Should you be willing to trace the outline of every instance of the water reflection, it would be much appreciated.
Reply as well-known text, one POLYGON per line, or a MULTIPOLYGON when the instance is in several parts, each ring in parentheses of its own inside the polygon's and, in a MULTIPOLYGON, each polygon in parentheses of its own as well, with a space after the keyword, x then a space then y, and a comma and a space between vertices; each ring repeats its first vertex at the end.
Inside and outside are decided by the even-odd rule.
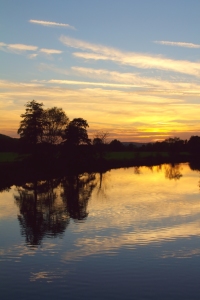
POLYGON ((10 192, 0 193, 0 233, 1 237, 0 258, 1 263, 0 274, 3 281, 2 286, 13 287, 4 290, 3 299, 21 298, 23 290, 24 299, 35 299, 36 293, 39 299, 56 299, 65 299, 67 294, 72 299, 124 299, 198 299, 199 291, 198 279, 200 275, 198 266, 200 258, 200 197, 198 185, 199 171, 192 171, 188 164, 118 169, 99 174, 87 174, 68 176, 56 179, 40 180, 33 180, 25 184, 11 187, 10 192), (196 298, 190 297, 191 291, 195 291, 196 298), (183 285, 187 289, 187 294, 182 289, 183 285), (6 295, 14 291, 10 298, 6 295), (13 202, 13 192, 16 196, 13 202))
POLYGON ((45 236, 52 237, 62 236, 70 222, 70 218, 77 220, 82 220, 86 218, 88 214, 87 209, 87 205, 92 191, 95 186, 95 175, 91 174, 86 174, 79 176, 70 176, 59 179, 39 181, 35 180, 34 182, 28 183, 20 187, 16 187, 17 193, 14 197, 20 213, 18 216, 22 235, 25 236, 26 243, 33 246, 40 245, 42 240, 45 236))
POLYGON ((40 245, 43 238, 46 235, 54 237, 57 236, 62 235, 66 228, 69 223, 69 215, 64 204, 60 201, 57 201, 57 195, 55 189, 59 183, 57 180, 49 180, 47 181, 36 181, 33 183, 26 184, 22 187, 17 187, 18 195, 15 195, 16 204, 18 205, 20 213, 18 216, 19 221, 22 235, 26 237, 26 243, 32 245, 40 245))
POLYGON ((66 206, 66 208, 70 217, 71 218, 75 220, 84 220, 88 215, 87 209, 88 203, 88 201, 91 195, 92 191, 96 185, 95 179, 96 179, 95 175, 93 174, 83 174, 85 175, 77 176, 79 175, 75 176, 64 177, 62 181, 62 190, 61 196, 66 206))
MULTIPOLYGON (((66 176, 58 179, 44 180, 38 180, 16 187, 15 201, 19 209, 19 213, 18 218, 22 234, 25 238, 27 244, 34 246, 40 245, 44 237, 63 237, 63 234, 69 225, 71 218, 76 222, 87 220, 88 214, 88 204, 90 207, 90 216, 93 220, 92 230, 100 231, 110 228, 115 228, 118 232, 118 238, 114 237, 111 244, 115 244, 117 248, 129 244, 144 244, 167 239, 188 236, 190 231, 197 235, 200 233, 198 227, 196 216, 200 213, 200 206, 191 192, 191 188, 192 176, 188 181, 188 175, 191 172, 187 164, 169 164, 165 165, 146 167, 136 167, 125 169, 118 169, 103 173, 66 176), (124 233, 127 228, 132 228, 132 232, 124 233), (182 178, 183 184, 177 185, 178 181, 182 178), (100 214, 104 221, 98 221, 100 214), (167 184, 166 177, 171 182, 167 184), (104 203, 98 201, 106 199, 104 203), (89 204, 89 200, 93 202, 89 204), (187 218, 187 225, 185 224, 187 218)), ((91 243, 87 237, 84 243, 77 241, 76 243, 80 249, 80 243, 86 247, 86 240, 91 250, 91 246, 97 249, 95 244, 108 250, 106 246, 107 236, 100 241, 93 237, 92 232, 91 243)), ((84 226, 91 228, 89 223, 84 226)), ((82 230, 82 226, 81 228, 75 230, 82 230)))
POLYGON ((167 164, 169 165, 165 165, 165 177, 171 180, 173 179, 175 180, 179 180, 182 176, 181 172, 181 168, 180 164, 167 164))
MULTIPOLYGON (((72 252, 67 252, 63 257, 64 260, 76 259, 81 257, 99 254, 117 253, 118 249, 126 248, 133 250, 141 246, 147 246, 155 243, 158 245, 165 243, 174 242, 181 239, 186 239, 200 236, 200 207, 198 187, 198 173, 192 172, 187 164, 180 165, 166 165, 151 167, 141 167, 135 173, 135 168, 121 169, 113 170, 104 174, 96 175, 98 183, 100 182, 94 190, 90 203, 90 217, 85 224, 84 229, 87 234, 82 237, 77 238, 72 252)), ((76 232, 81 233, 82 229, 77 227, 76 232)))

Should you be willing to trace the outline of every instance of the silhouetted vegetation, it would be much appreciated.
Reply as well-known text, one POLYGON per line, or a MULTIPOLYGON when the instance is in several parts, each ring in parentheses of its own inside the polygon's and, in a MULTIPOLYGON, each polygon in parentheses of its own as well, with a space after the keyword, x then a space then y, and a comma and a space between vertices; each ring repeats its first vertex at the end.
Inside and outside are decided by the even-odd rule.
POLYGON ((124 148, 124 146, 119 140, 115 139, 113 140, 109 143, 109 150, 112 151, 124 151, 125 146, 124 148))
POLYGON ((93 140, 89 139, 87 130, 89 126, 86 120, 79 118, 75 118, 71 122, 62 109, 56 107, 44 109, 43 104, 33 100, 25 104, 25 113, 21 115, 22 119, 18 131, 21 139, 14 139, 0 134, 0 163, 13 162, 28 166, 28 168, 37 167, 39 172, 43 170, 49 171, 53 170, 57 171, 66 170, 76 170, 76 172, 88 171, 100 169, 136 165, 150 165, 162 163, 171 163, 199 160, 200 146, 200 136, 193 136, 188 140, 182 140, 178 137, 172 137, 160 142, 139 144, 140 143, 123 143, 116 139, 108 142, 108 132, 100 131, 94 135, 93 140), (7 153, 12 151, 12 155, 7 153))
POLYGON ((19 139, 15 138, 12 138, 8 136, 1 134, 0 135, 0 153, 3 152, 17 152, 19 149, 19 139))

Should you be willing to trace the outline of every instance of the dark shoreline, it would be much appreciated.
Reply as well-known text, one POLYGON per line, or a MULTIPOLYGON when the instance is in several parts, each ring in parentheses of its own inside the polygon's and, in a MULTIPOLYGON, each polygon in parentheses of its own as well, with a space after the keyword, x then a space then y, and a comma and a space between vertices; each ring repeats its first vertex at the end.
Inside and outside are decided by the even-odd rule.
POLYGON ((20 186, 28 182, 32 182, 36 180, 44 180, 56 178, 59 178, 63 176, 72 176, 81 174, 86 173, 104 173, 112 169, 122 168, 137 167, 147 166, 148 167, 164 164, 168 164, 175 165, 181 163, 189 163, 191 169, 200 171, 200 156, 196 154, 190 155, 181 155, 176 154, 165 157, 160 155, 130 159, 108 159, 110 160, 102 159, 94 159, 87 161, 82 164, 77 165, 73 163, 75 162, 65 161, 65 162, 57 160, 48 162, 49 161, 38 162, 34 162, 29 159, 21 161, 11 162, 0 162, 0 191, 2 190, 9 189, 12 185, 16 185, 20 186))

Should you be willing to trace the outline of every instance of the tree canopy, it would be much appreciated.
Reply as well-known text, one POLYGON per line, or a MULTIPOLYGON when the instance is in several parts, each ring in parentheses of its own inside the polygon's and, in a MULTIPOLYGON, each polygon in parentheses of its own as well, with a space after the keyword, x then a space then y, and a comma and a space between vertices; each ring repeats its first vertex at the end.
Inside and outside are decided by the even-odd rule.
POLYGON ((90 144, 90 139, 88 138, 87 127, 89 127, 87 121, 81 118, 76 118, 69 122, 69 123, 67 127, 66 128, 64 138, 65 136, 66 142, 66 143, 70 145, 77 146, 83 144, 90 144))
POLYGON ((26 109, 25 113, 21 115, 22 119, 20 126, 18 130, 18 134, 20 134, 20 138, 24 140, 27 143, 33 145, 40 143, 56 144, 60 142, 62 139, 66 125, 68 124, 69 120, 64 111, 60 108, 55 107, 48 109, 43 109, 43 103, 39 103, 34 100, 32 100, 25 105, 26 109))
POLYGON ((21 138, 26 142, 32 145, 36 145, 38 143, 42 142, 43 130, 44 123, 43 112, 43 103, 38 103, 34 100, 27 102, 26 107, 26 112, 20 116, 24 119, 20 122, 20 126, 18 130, 18 134, 20 134, 20 138, 21 138))
POLYGON ((44 122, 43 137, 43 141, 44 141, 51 144, 57 144, 61 142, 63 137, 65 128, 68 123, 69 123, 69 119, 66 115, 62 108, 53 107, 44 111, 44 122))

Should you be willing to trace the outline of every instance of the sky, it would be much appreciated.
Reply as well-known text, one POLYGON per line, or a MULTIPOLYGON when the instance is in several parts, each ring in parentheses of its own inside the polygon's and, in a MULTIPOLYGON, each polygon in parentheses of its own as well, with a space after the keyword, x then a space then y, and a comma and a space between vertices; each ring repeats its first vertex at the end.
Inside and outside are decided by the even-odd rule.
POLYGON ((116 139, 129 142, 150 142, 159 141, 175 136, 184 139, 189 139, 193 135, 199 135, 200 127, 200 87, 199 83, 200 75, 200 37, 199 33, 200 23, 199 13, 200 9, 200 0, 55 0, 0 0, 0 133, 14 137, 18 137, 17 131, 21 120, 20 116, 25 110, 26 102, 34 100, 44 104, 44 108, 59 107, 63 108, 70 120, 80 117, 88 121, 89 127, 88 132, 91 138, 99 131, 107 132, 110 140, 116 139))

